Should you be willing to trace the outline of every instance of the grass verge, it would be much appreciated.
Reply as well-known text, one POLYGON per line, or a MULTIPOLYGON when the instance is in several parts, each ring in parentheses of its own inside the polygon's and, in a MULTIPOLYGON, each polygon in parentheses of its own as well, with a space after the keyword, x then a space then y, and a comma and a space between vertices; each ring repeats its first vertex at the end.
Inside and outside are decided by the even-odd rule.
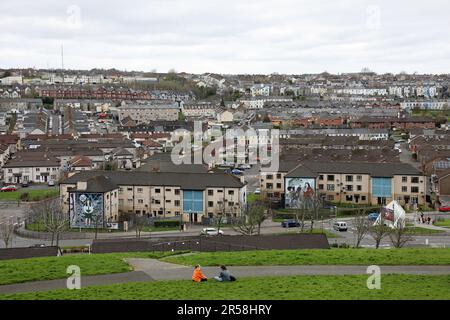
POLYGON ((159 281, 143 283, 134 283, 89 287, 78 290, 59 290, 37 293, 25 293, 10 295, 0 295, 0 299, 38 299, 49 300, 53 299, 98 300, 120 299, 135 300, 202 300, 209 299, 220 300, 307 300, 312 299, 327 300, 331 299, 344 300, 359 300, 363 299, 376 300, 426 299, 430 300, 443 299, 450 299, 450 276, 383 275, 380 290, 369 290, 366 284, 367 276, 291 276, 275 277, 243 278, 231 283, 221 283, 214 281, 199 283, 194 283, 188 280, 176 281, 159 281))
POLYGON ((80 267, 82 275, 94 275, 125 272, 132 271, 131 267, 122 259, 131 257, 144 258, 159 258, 172 254, 170 253, 112 253, 110 254, 92 254, 70 255, 58 257, 31 258, 27 259, 4 260, 0 261, 0 285, 19 283, 30 281, 35 281, 59 279, 67 277, 66 268, 71 265, 76 265, 80 267))
POLYGON ((236 266, 287 265, 396 265, 450 265, 450 250, 443 248, 403 248, 401 249, 339 249, 317 250, 278 250, 260 251, 195 253, 190 255, 176 256, 163 258, 162 260, 169 262, 192 266, 198 264, 205 266, 232 265, 236 266))

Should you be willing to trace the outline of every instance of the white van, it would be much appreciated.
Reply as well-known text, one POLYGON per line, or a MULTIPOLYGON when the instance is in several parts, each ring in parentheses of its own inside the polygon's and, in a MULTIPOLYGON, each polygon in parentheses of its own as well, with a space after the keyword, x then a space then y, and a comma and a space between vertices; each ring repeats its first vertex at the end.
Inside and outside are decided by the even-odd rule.
POLYGON ((333 229, 337 231, 344 232, 342 231, 347 231, 348 229, 347 223, 345 222, 335 222, 333 225, 333 229))

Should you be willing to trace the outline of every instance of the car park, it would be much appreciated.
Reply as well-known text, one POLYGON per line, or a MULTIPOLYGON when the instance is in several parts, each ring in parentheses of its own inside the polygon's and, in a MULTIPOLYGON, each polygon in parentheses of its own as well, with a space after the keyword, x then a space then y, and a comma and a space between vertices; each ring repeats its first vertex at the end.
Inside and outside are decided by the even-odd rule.
POLYGON ((333 229, 340 232, 344 232, 348 230, 348 227, 346 222, 335 222, 333 225, 333 229))
POLYGON ((201 235, 211 236, 215 236, 222 235, 224 234, 223 230, 219 230, 215 228, 203 228, 201 232, 201 235))
POLYGON ((284 228, 291 228, 300 227, 300 223, 298 221, 291 219, 289 220, 285 220, 281 223, 281 227, 284 228))

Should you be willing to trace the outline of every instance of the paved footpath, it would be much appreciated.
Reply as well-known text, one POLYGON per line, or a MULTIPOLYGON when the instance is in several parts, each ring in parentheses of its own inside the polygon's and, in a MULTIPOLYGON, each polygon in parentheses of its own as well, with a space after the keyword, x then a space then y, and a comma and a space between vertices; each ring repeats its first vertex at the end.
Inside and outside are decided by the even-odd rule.
MULTIPOLYGON (((130 258, 126 260, 135 268, 133 272, 115 274, 91 276, 82 276, 81 281, 82 286, 104 285, 121 283, 136 282, 144 282, 156 280, 182 280, 191 279, 193 268, 191 267, 159 261, 154 259, 130 258)), ((330 265, 314 266, 239 266, 229 267, 231 273, 238 278, 245 277, 274 276, 317 275, 366 275, 367 266, 345 266, 341 265, 337 266, 330 265)), ((0 294, 12 294, 22 292, 32 292, 53 290, 66 288, 66 279, 58 280, 40 281, 0 286, 0 294)), ((382 273, 387 274, 433 275, 446 275, 450 274, 450 266, 380 266, 382 273)), ((203 272, 207 277, 211 278, 219 273, 219 267, 202 267, 203 272)))

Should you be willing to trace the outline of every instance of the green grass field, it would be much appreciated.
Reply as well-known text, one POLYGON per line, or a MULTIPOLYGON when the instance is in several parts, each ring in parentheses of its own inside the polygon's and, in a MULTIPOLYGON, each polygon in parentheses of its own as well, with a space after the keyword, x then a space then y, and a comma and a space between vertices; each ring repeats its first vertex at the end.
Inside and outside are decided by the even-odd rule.
POLYGON ((187 255, 162 258, 164 261, 193 266, 197 264, 208 266, 228 265, 232 266, 291 265, 369 265, 373 264, 380 265, 450 265, 450 249, 441 248, 404 248, 400 249, 340 249, 318 250, 284 250, 229 252, 198 253, 187 255))
POLYGON ((0 192, 0 200, 17 201, 22 193, 28 193, 29 197, 28 201, 36 201, 41 200, 45 198, 50 198, 55 197, 59 195, 59 189, 60 188, 56 187, 55 188, 39 189, 21 189, 17 191, 13 192, 0 192))
POLYGON ((131 271, 131 267, 122 259, 129 257, 158 258, 169 255, 169 253, 114 253, 110 254, 96 254, 70 255, 58 257, 32 258, 28 259, 6 260, 0 261, 0 285, 33 281, 58 279, 67 277, 66 269, 70 265, 75 265, 79 266, 83 275, 92 275, 116 273, 131 271))
POLYGON ((450 228, 450 219, 446 219, 444 220, 436 221, 434 224, 435 226, 446 227, 450 228))
POLYGON ((82 300, 86 299, 107 300, 111 299, 172 300, 229 300, 233 299, 254 300, 303 300, 314 299, 325 300, 329 299, 348 300, 374 299, 379 300, 423 299, 432 300, 443 299, 450 300, 450 276, 381 275, 381 290, 368 290, 367 285, 367 276, 304 276, 249 278, 238 279, 236 282, 222 283, 211 281, 200 283, 194 283, 190 280, 176 281, 156 281, 144 283, 134 283, 89 287, 79 290, 59 290, 37 293, 24 293, 12 295, 0 295, 0 300, 11 299, 69 299, 82 300))
POLYGON ((429 229, 422 227, 409 227, 408 230, 409 228, 408 232, 412 235, 427 235, 440 234, 444 232, 446 232, 445 231, 429 229))
MULTIPOLYGON (((338 235, 329 231, 320 229, 313 229, 311 233, 308 228, 305 228, 304 232, 301 234, 324 234, 328 237, 326 238, 339 238, 342 237, 338 235)), ((295 228, 296 231, 288 230, 284 232, 277 233, 276 235, 286 235, 299 234, 298 229, 299 231, 299 228, 295 228)))

